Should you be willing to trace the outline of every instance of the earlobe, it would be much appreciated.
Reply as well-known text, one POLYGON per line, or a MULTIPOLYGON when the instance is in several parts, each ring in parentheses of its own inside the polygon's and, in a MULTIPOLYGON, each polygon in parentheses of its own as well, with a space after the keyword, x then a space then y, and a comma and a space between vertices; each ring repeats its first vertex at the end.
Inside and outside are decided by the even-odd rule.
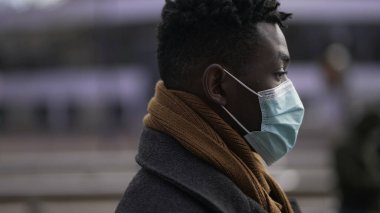
POLYGON ((223 83, 225 76, 225 74, 221 65, 217 64, 213 64, 209 66, 208 66, 205 71, 202 78, 203 92, 204 90, 205 97, 209 99, 210 101, 215 103, 219 105, 226 105, 227 100, 226 99, 225 93, 223 87, 223 83))

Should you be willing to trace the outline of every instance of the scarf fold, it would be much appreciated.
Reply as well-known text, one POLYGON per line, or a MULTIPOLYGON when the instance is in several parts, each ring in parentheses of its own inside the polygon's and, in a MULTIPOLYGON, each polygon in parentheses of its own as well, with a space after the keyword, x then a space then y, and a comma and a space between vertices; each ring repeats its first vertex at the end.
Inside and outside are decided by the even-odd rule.
POLYGON ((144 118, 144 124, 148 127, 155 129, 173 136, 178 142, 193 154, 206 161, 224 173, 247 195, 259 203, 264 209, 270 213, 294 213, 286 195, 282 189, 268 173, 258 154, 252 151, 246 141, 198 97, 192 94, 175 90, 169 90, 165 87, 163 82, 159 81, 156 86, 155 96, 150 101, 148 105, 148 113, 144 118))

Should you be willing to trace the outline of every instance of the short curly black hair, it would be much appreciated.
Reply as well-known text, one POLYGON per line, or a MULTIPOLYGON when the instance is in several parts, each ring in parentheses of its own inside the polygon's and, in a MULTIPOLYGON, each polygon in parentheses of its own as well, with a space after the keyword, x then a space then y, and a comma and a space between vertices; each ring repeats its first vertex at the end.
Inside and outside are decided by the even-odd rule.
POLYGON ((241 65, 245 63, 251 55, 257 42, 257 30, 255 25, 260 22, 276 23, 284 27, 283 21, 290 17, 291 14, 277 11, 280 4, 277 0, 166 0, 166 4, 163 8, 161 16, 162 20, 158 27, 158 46, 157 55, 160 77, 168 88, 182 88, 192 83, 191 79, 195 77, 197 71, 204 70, 212 63, 217 63, 229 68, 236 70, 240 70, 241 65))

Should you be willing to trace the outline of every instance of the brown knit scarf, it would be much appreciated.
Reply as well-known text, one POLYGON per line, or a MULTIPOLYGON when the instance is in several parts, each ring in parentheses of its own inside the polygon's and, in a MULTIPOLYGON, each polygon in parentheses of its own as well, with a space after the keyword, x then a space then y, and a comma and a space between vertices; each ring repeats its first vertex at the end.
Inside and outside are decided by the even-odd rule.
POLYGON ((144 124, 149 127, 171 135, 188 150, 195 155, 211 164, 223 172, 247 195, 255 200, 266 210, 270 213, 294 213, 287 197, 284 192, 271 176, 267 172, 258 155, 252 151, 246 141, 200 99, 196 96, 185 92, 174 90, 169 90, 165 87, 163 82, 159 81, 156 86, 156 91, 155 95, 151 100, 148 106, 148 113, 144 119, 144 124))

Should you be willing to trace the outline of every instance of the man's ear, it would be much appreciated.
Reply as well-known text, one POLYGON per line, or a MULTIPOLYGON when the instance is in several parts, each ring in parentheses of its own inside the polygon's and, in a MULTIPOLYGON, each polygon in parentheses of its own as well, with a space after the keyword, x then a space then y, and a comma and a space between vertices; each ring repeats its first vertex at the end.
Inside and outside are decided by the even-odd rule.
POLYGON ((222 85, 226 75, 222 66, 218 64, 211 64, 211 65, 207 67, 203 74, 202 80, 203 90, 205 95, 210 101, 215 103, 219 105, 226 105, 227 100, 226 99, 225 92, 222 85))

